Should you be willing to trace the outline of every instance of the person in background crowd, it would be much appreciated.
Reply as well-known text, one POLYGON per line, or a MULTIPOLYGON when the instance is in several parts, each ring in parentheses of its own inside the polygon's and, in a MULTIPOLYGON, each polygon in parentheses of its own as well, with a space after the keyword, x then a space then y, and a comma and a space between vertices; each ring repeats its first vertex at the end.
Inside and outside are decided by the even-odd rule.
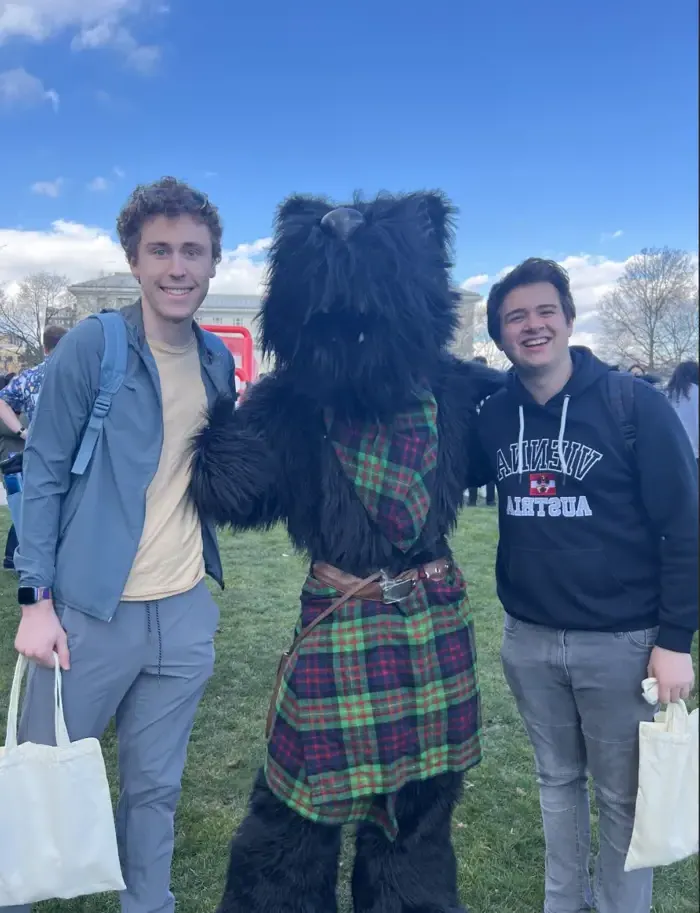
MULTIPOLYGON (((486 482, 486 506, 492 507, 496 505, 495 483, 492 481, 486 482)), ((477 505, 479 489, 474 487, 468 489, 468 495, 467 506, 472 507, 477 505)), ((487 365, 489 361, 483 356, 475 356, 472 360, 473 362, 487 365)))
MULTIPOLYGON (((26 441, 28 432, 43 384, 47 366, 59 342, 68 331, 61 327, 48 325, 44 330, 42 336, 44 359, 39 365, 26 369, 14 377, 0 392, 0 418, 8 432, 8 436, 14 436, 17 443, 26 441), (22 414, 26 419, 26 423, 21 420, 22 414)), ((9 474, 4 471, 3 480, 8 496, 8 504, 12 518, 16 541, 21 537, 21 513, 23 498, 21 492, 23 475, 20 457, 17 465, 9 474), (15 486, 14 493, 10 492, 9 484, 15 486)), ((15 452, 19 453, 21 448, 17 447, 15 452)))
POLYGON ((628 372, 653 385, 657 385, 661 382, 661 378, 659 376, 647 373, 646 369, 638 363, 634 363, 628 370, 628 372))
POLYGON ((586 348, 569 345, 576 313, 567 273, 553 261, 530 258, 492 287, 487 304, 488 334, 514 365, 506 386, 485 400, 477 420, 478 442, 471 469, 484 462, 479 478, 496 478, 500 503, 496 573, 498 594, 505 611, 501 656, 505 676, 534 749, 545 841, 545 910, 554 912, 596 910, 600 913, 650 913, 653 870, 623 871, 633 829, 638 782, 639 726, 658 710, 643 699, 642 680, 657 678, 660 703, 688 698, 695 679, 690 649, 698 624, 698 468, 684 429, 665 395, 650 384, 613 371, 586 348), (612 384, 632 381, 636 446, 630 449, 610 392, 612 384), (589 868, 591 848, 588 773, 594 780, 599 816, 600 847, 593 886, 589 868))
MULTIPOLYGON (((0 419, 0 462, 9 458, 12 454, 21 453, 25 445, 24 441, 0 419)), ((6 541, 3 563, 4 569, 14 570, 14 553, 18 543, 14 522, 10 527, 6 541)), ((13 371, 0 379, 0 389, 4 389, 16 375, 13 371)), ((20 423, 24 426, 21 413, 18 416, 15 412, 20 423)))
POLYGON ((699 401, 698 396, 699 366, 697 361, 686 361, 679 364, 674 371, 667 386, 667 395, 671 404, 677 413, 689 437, 694 454, 697 461, 699 453, 699 401))
POLYGON ((120 897, 123 913, 173 913, 176 903, 170 888, 175 818, 191 729, 214 664, 214 640, 220 611, 204 579, 209 575, 223 587, 223 572, 214 523, 202 520, 190 496, 192 438, 205 422, 206 412, 220 396, 235 397, 233 356, 216 336, 201 330, 194 319, 221 259, 222 228, 218 212, 204 194, 172 178, 136 187, 117 220, 117 231, 130 268, 140 285, 141 298, 119 311, 128 347, 127 373, 106 417, 102 433, 83 477, 70 471, 99 387, 105 333, 97 319, 83 319, 62 341, 50 361, 24 453, 25 478, 22 523, 15 563, 21 579, 17 597, 22 611, 14 647, 33 662, 20 727, 20 740, 49 745, 54 736, 54 651, 61 662, 64 713, 70 739, 99 738, 114 717, 119 748, 120 793, 116 815, 116 833, 126 889, 120 897))
POLYGON ((66 328, 50 325, 43 330, 42 340, 45 358, 39 365, 26 369, 14 377, 0 392, 0 418, 9 431, 22 440, 26 440, 27 430, 21 422, 18 416, 25 414, 28 424, 31 424, 37 402, 43 383, 47 365, 57 345, 67 332, 66 328))

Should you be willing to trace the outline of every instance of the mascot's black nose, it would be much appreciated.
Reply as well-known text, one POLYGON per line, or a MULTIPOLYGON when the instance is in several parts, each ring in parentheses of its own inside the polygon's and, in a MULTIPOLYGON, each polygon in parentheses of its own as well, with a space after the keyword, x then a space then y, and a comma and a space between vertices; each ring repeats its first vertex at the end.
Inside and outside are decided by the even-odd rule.
POLYGON ((364 223, 364 216, 357 210, 352 208, 343 207, 332 210, 321 219, 321 225, 323 228, 342 240, 346 241, 357 228, 364 223))

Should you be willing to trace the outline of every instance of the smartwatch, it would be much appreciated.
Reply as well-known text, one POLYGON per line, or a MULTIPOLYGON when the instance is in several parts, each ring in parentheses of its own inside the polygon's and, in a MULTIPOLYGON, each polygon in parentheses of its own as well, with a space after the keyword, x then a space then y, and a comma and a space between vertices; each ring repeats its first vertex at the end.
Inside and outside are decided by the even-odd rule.
POLYGON ((18 589, 18 603, 21 605, 33 605, 43 600, 52 599, 52 589, 49 587, 42 587, 20 586, 18 589))

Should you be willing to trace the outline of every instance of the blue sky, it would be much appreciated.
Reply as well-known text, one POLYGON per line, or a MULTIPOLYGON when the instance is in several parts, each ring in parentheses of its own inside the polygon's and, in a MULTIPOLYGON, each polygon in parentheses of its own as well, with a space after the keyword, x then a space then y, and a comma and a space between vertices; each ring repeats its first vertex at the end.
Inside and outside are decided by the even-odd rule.
MULTIPOLYGON (((110 265, 104 235, 87 232, 90 225, 112 235, 117 211, 133 185, 171 172, 206 189, 222 209, 228 250, 268 236, 275 206, 291 191, 321 192, 344 200, 354 190, 442 188, 460 209, 455 277, 459 281, 493 275, 533 253, 569 262, 586 296, 614 275, 607 263, 619 264, 642 247, 668 244, 697 250, 697 12, 695 0, 589 0, 585 2, 437 0, 424 4, 377 0, 240 3, 219 0, 22 0, 23 13, 0 0, 0 246, 0 283, 39 263, 44 244, 48 267, 65 250, 65 269, 74 273, 110 265)), ((240 247, 225 282, 234 289, 257 275, 240 247)))

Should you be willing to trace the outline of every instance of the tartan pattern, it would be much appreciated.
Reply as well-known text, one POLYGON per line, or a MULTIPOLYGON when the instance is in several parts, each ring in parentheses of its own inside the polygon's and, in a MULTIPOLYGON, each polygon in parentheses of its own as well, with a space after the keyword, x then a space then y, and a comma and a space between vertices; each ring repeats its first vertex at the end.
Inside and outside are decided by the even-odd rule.
MULTIPOLYGON (((397 791, 409 781, 429 778, 446 771, 464 771, 481 761, 481 710, 473 626, 464 580, 457 567, 444 581, 419 581, 410 596, 397 605, 357 598, 351 599, 307 638, 290 664, 278 696, 276 720, 269 738, 265 767, 267 782, 276 795, 301 815, 319 823, 339 825, 368 819, 380 825, 390 839, 396 839, 397 827, 394 806, 397 791)), ((302 591, 299 631, 327 606, 337 593, 309 575, 302 591)))
POLYGON ((326 416, 326 426, 328 437, 346 475, 352 483, 371 519, 390 542, 402 552, 407 552, 420 537, 430 505, 430 487, 437 464, 438 443, 437 434, 437 404, 430 390, 422 390, 417 393, 417 407, 397 415, 391 425, 350 423, 326 416))

